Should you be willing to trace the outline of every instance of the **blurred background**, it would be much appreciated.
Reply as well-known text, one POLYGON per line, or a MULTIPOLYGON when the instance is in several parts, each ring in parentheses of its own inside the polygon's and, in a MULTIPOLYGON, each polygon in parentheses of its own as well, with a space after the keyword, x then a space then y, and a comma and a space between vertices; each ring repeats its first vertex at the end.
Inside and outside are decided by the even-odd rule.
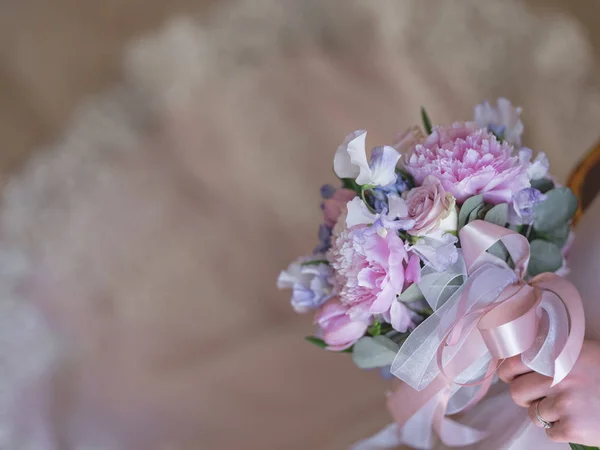
POLYGON ((350 130, 367 128, 370 147, 392 142, 396 133, 419 121, 419 106, 425 105, 434 123, 471 119, 473 104, 503 96, 522 106, 526 146, 548 153, 554 173, 561 182, 600 135, 600 4, 587 0, 465 1, 373 0, 104 0, 6 0, 0 3, 0 167, 2 192, 0 275, 4 300, 0 325, 2 443, 7 449, 116 450, 342 449, 389 423, 384 406, 386 383, 376 372, 359 372, 346 356, 329 354, 302 341, 312 331, 311 317, 295 315, 288 304, 289 293, 275 290, 277 273, 293 259, 312 250, 320 221, 319 186, 332 181, 332 153, 350 130), (20 416, 13 418, 15 400, 20 416))

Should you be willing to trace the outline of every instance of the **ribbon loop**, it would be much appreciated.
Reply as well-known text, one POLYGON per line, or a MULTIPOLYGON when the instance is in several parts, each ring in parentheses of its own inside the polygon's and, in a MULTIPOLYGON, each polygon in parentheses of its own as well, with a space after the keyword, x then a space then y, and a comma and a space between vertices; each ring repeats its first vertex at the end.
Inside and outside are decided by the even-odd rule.
POLYGON ((429 425, 448 446, 463 446, 485 437, 485 432, 469 430, 467 438, 451 439, 442 430, 448 405, 455 394, 460 391, 459 409, 453 408, 453 412, 460 412, 477 403, 487 392, 499 360, 520 355, 524 363, 533 370, 553 378, 553 386, 567 376, 578 358, 583 343, 584 331, 584 318, 582 302, 577 290, 570 282, 552 273, 541 274, 528 282, 525 278, 530 255, 529 241, 525 237, 511 230, 484 221, 472 221, 459 232, 462 251, 459 261, 445 274, 434 274, 426 267, 419 286, 434 310, 433 314, 413 331, 400 349, 391 367, 391 372, 404 382, 388 400, 388 407, 400 428, 431 401, 436 403, 429 425), (513 259, 514 270, 505 262, 487 252, 489 248, 501 241, 513 259), (459 287, 454 281, 464 276, 467 280, 459 287))

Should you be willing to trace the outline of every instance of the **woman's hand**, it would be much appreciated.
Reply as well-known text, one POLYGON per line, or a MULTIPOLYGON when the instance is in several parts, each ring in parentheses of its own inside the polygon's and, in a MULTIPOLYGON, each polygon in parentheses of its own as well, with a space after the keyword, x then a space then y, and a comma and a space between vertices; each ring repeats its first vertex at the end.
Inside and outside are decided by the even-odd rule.
POLYGON ((551 388, 551 379, 532 371, 522 363, 520 356, 508 359, 502 364, 498 372, 500 378, 510 385, 511 396, 518 405, 529 409, 529 416, 536 426, 543 427, 537 419, 535 408, 538 400, 542 399, 539 403, 539 414, 547 421, 555 424, 547 430, 548 437, 557 442, 573 442, 585 445, 600 446, 600 343, 593 341, 585 341, 580 355, 572 371, 561 383, 551 388))

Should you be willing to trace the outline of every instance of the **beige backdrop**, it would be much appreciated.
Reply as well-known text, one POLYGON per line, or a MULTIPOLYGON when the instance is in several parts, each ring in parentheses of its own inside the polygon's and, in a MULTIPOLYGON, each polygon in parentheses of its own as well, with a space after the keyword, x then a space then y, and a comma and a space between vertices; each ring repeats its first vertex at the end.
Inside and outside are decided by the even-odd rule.
MULTIPOLYGON (((385 386, 376 373, 359 372, 344 355, 330 355, 301 341, 311 330, 310 317, 295 316, 288 306, 288 294, 275 291, 275 276, 294 258, 313 249, 319 217, 319 185, 333 181, 330 166, 334 150, 349 130, 367 128, 372 146, 392 141, 394 134, 417 121, 419 105, 426 105, 435 123, 470 118, 475 103, 503 95, 524 107, 525 144, 548 153, 555 173, 561 181, 600 133, 599 33, 594 29, 598 8, 592 1, 568 2, 394 1, 253 0, 220 2, 113 0, 104 2, 15 0, 0 3, 0 128, 3 141, 0 165, 3 174, 19 173, 5 189, 1 234, 4 244, 24 252, 30 264, 18 278, 20 302, 31 301, 44 312, 58 341, 60 367, 50 389, 58 394, 41 424, 50 421, 61 450, 100 440, 103 448, 134 450, 141 449, 340 449, 388 423, 383 407, 385 386), (102 440, 115 435, 123 444, 102 440), (161 22, 178 12, 179 19, 161 22)), ((5 361, 23 361, 22 337, 4 336, 5 361)), ((9 381, 21 387, 25 374, 9 381)), ((5 283, 15 282, 16 275, 4 274, 5 283)))

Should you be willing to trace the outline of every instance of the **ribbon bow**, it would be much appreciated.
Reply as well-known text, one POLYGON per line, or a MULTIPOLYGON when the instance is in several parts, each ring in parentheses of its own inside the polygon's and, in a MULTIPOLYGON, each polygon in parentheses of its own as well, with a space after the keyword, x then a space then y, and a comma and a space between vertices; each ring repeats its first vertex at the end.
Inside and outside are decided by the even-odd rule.
POLYGON ((483 221, 473 221, 460 230, 462 257, 449 273, 424 272, 419 286, 435 312, 414 330, 400 349, 391 367, 392 373, 404 382, 388 398, 388 407, 398 426, 410 433, 409 426, 420 413, 419 427, 423 428, 425 420, 447 446, 469 445, 486 437, 487 432, 470 428, 448 419, 446 415, 464 411, 478 402, 488 391, 497 368, 503 359, 520 355, 524 364, 534 371, 553 378, 553 386, 567 376, 578 358, 584 340, 584 315, 581 299, 575 287, 568 281, 553 273, 544 273, 526 281, 530 250, 528 240, 517 232, 483 221), (501 241, 512 258, 514 268, 486 251, 501 241), (461 285, 456 285, 452 280, 464 276, 467 280, 461 285), (442 297, 449 289, 453 294, 446 300, 442 297))

